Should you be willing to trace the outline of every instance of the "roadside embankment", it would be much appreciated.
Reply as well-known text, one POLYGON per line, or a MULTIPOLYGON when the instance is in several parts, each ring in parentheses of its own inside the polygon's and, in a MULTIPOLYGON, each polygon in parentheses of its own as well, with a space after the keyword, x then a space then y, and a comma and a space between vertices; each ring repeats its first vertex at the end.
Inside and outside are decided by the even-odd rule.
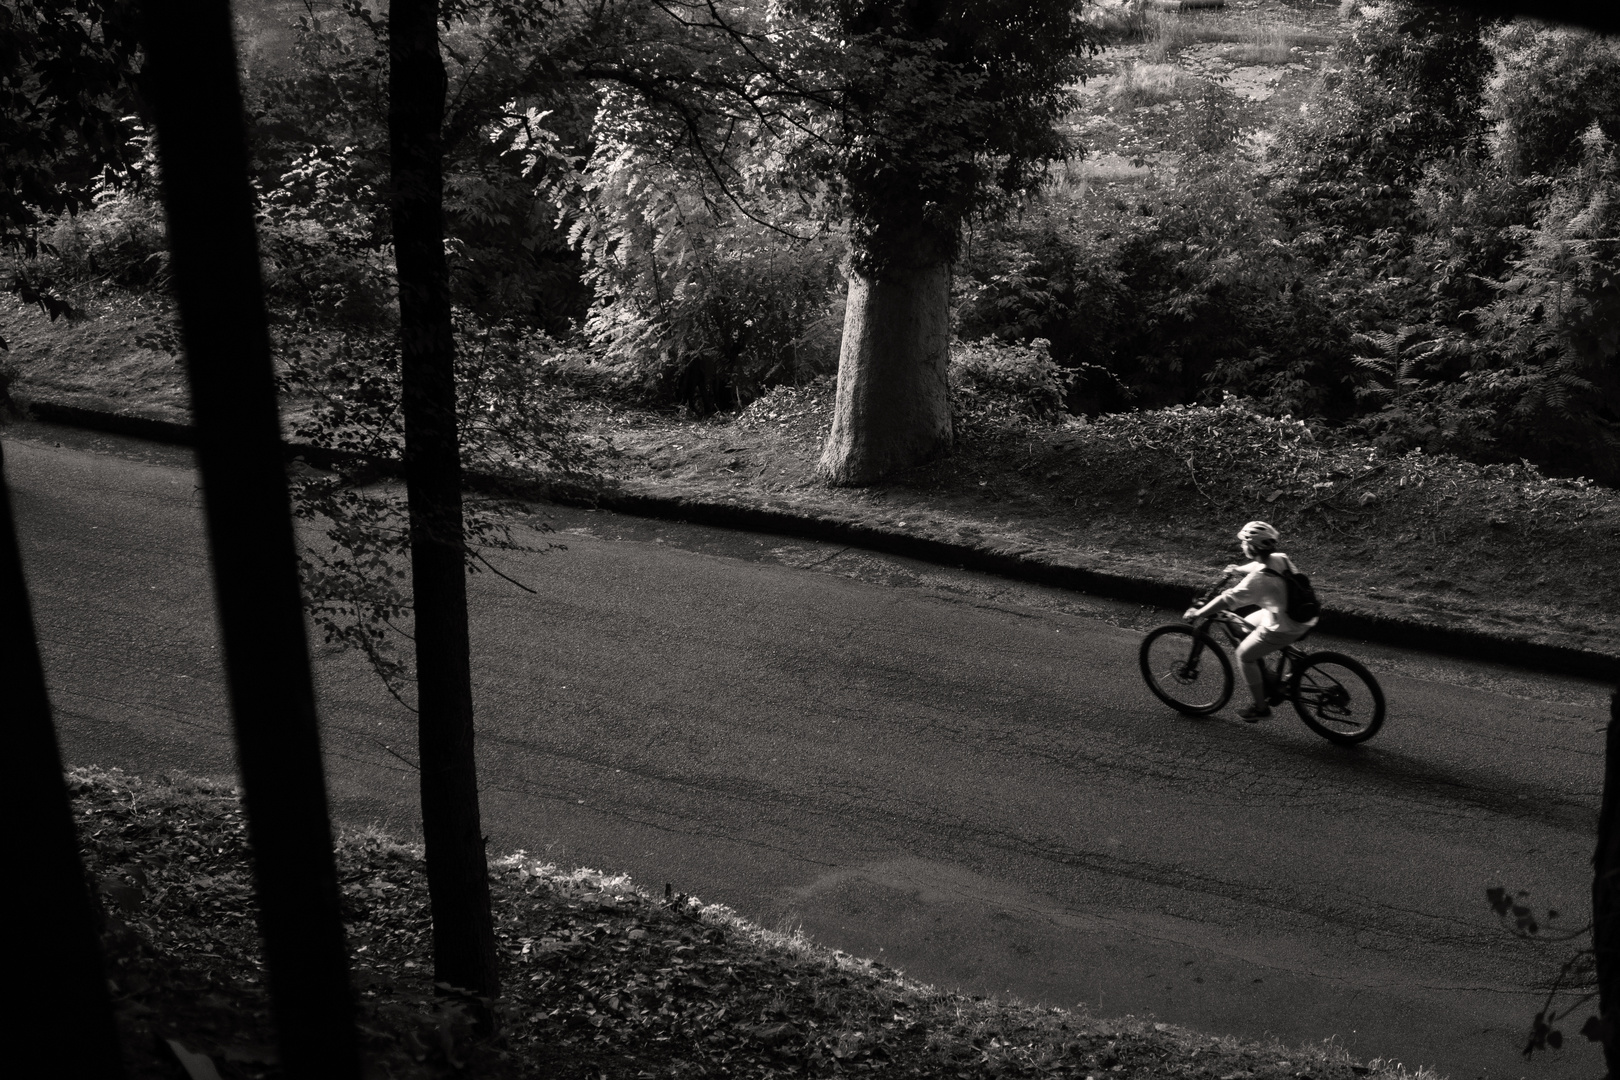
MULTIPOLYGON (((813 467, 830 411, 830 389, 779 389, 725 421, 587 408, 588 430, 612 450, 595 485, 535 493, 623 513, 822 540, 1177 610, 1237 555, 1232 536, 1243 521, 1262 516, 1282 528, 1288 549, 1313 577, 1327 605, 1321 629, 1337 636, 1608 680, 1619 675, 1620 494, 1583 481, 1544 477, 1526 464, 1486 466, 1418 453, 1397 454, 1343 440, 1294 420, 1257 415, 1240 403, 1052 423, 967 421, 955 453, 877 489, 832 489, 817 480, 813 467)), ((43 421, 180 444, 192 439, 186 424, 145 412, 25 397, 34 416, 43 421)), ((292 442, 287 452, 317 466, 331 465, 334 454, 292 442)))

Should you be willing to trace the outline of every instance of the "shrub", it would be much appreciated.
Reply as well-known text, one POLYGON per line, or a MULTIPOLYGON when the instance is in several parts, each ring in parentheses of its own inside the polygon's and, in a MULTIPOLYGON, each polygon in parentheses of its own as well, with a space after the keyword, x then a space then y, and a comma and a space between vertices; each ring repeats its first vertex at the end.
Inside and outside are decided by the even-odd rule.
POLYGON ((656 399, 685 404, 702 413, 741 407, 772 386, 798 383, 836 369, 842 322, 842 238, 818 226, 811 216, 765 194, 744 211, 688 173, 650 153, 605 141, 587 172, 580 219, 572 233, 587 259, 586 280, 595 293, 584 331, 610 363, 633 369, 656 399))
POLYGON ((988 340, 953 343, 948 378, 958 414, 969 421, 1019 419, 1050 421, 1061 415, 1068 387, 1075 373, 1062 368, 1051 358, 1048 341, 1037 338, 1024 345, 988 340))
POLYGON ((1335 66, 1319 83, 1298 120, 1283 131, 1276 146, 1271 181, 1279 201, 1311 224, 1325 229, 1334 244, 1386 230, 1415 231, 1410 195, 1429 165, 1438 160, 1484 153, 1485 123, 1482 112, 1486 83, 1496 63, 1485 37, 1491 20, 1474 12, 1399 0, 1355 8, 1351 30, 1339 47, 1335 66))
POLYGON ((1620 43, 1588 31, 1517 20, 1501 28, 1490 40, 1498 67, 1489 85, 1488 105, 1497 122, 1493 137, 1496 158, 1511 176, 1554 175, 1580 163, 1582 149, 1581 134, 1595 123, 1609 140, 1620 140, 1620 43))
POLYGON ((1334 283, 1298 252, 1286 230, 1254 189, 1252 171, 1228 155, 1223 166, 1181 170, 1161 185, 1128 199, 1105 196, 1051 199, 985 234, 964 259, 959 277, 958 334, 965 339, 992 337, 1005 341, 1049 340, 1055 362, 1078 373, 1068 404, 1087 413, 1209 400, 1228 390, 1253 396, 1281 412, 1346 415, 1354 406, 1348 327, 1339 311, 1349 287, 1334 283))
POLYGON ((90 207, 76 214, 64 214, 55 220, 47 234, 61 274, 67 280, 105 280, 130 289, 162 288, 168 280, 168 255, 164 211, 155 194, 155 167, 147 172, 147 182, 115 187, 100 183, 94 193, 90 207))
POLYGON ((386 325, 393 320, 393 267, 386 221, 379 216, 380 198, 364 168, 356 162, 353 148, 313 147, 293 160, 289 169, 261 196, 258 217, 263 280, 270 303, 324 323, 354 327, 386 325))

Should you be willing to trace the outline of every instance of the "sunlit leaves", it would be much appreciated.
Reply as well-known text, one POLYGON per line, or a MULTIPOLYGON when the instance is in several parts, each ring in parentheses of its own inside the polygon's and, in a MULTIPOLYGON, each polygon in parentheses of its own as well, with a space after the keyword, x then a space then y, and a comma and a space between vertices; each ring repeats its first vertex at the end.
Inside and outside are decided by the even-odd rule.
MULTIPOLYGON (((409 542, 404 489, 387 480, 398 475, 404 444, 397 347, 390 339, 349 332, 323 350, 308 350, 293 357, 282 377, 283 390, 313 403, 294 435, 323 450, 321 469, 305 464, 291 473, 294 511, 320 537, 301 548, 300 563, 307 607, 326 644, 360 651, 396 699, 409 708, 412 669, 397 646, 409 636, 410 599, 409 542)), ((541 550, 550 545, 518 539, 511 522, 511 497, 537 494, 550 486, 578 484, 593 467, 595 452, 580 436, 563 395, 550 386, 545 374, 546 355, 554 346, 542 335, 508 325, 488 326, 458 314, 457 412, 463 472, 477 480, 480 495, 464 504, 463 543, 468 573, 495 569, 488 553, 500 550, 541 550)))

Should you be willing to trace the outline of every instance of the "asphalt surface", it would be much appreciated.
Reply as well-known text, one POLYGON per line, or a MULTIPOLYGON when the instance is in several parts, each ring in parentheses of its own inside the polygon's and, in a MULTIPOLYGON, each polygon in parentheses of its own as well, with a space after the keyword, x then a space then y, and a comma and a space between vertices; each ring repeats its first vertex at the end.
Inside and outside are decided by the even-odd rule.
MULTIPOLYGON (((1333 1039, 1361 1058, 1388 1057, 1457 1077, 1575 1077, 1602 1069, 1585 1042, 1526 1064, 1517 1054, 1530 1019, 1569 946, 1515 941, 1487 911, 1484 889, 1502 883, 1584 924, 1601 770, 1605 686, 1340 642, 1381 674, 1391 718, 1376 741, 1351 751, 1328 745, 1287 715, 1251 727, 1231 714, 1191 722, 1156 703, 1135 671, 1140 631, 1165 617, 1141 608, 812 543, 547 507, 548 540, 567 548, 497 559, 532 595, 486 573, 471 580, 480 764, 490 845, 606 869, 729 905, 760 922, 882 960, 927 983, 1296 1043, 1333 1039)), ((196 483, 187 451, 32 424, 6 429, 3 450, 65 759, 138 771, 229 775, 233 763, 196 483)), ((333 807, 343 824, 418 832, 409 720, 353 656, 315 650, 333 807)))

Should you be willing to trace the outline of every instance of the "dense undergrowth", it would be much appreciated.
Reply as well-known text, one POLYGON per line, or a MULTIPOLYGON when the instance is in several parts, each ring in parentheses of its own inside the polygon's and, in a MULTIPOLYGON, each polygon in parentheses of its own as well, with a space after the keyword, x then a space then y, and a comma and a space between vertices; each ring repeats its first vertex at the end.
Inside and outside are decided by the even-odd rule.
MULTIPOLYGON (((373 831, 346 835, 337 846, 338 871, 367 1076, 409 1078, 462 1076, 579 1078, 832 1076, 955 1077, 1159 1077, 1325 1080, 1408 1077, 1398 1065, 1354 1063, 1336 1046, 1294 1048, 1201 1035, 1152 1022, 1099 1020, 1073 1011, 939 992, 877 964, 755 926, 725 908, 682 895, 652 896, 623 876, 557 867, 518 853, 492 861, 491 882, 505 993, 495 1005, 498 1031, 479 1035, 466 1003, 435 991, 431 976, 429 909, 420 849, 373 831)), ((171 1043, 206 1057, 224 1080, 279 1077, 257 944, 245 824, 237 795, 230 786, 200 779, 152 780, 87 767, 68 774, 84 858, 100 897, 114 1002, 131 1075, 141 1079, 177 1075, 171 1043)))
MULTIPOLYGON (((1062 371, 1061 409, 1077 416, 1246 397, 1268 412, 1327 421, 1390 449, 1451 453, 1486 464, 1531 460, 1554 474, 1620 481, 1620 381, 1614 377, 1620 252, 1610 241, 1620 201, 1619 45, 1588 33, 1397 0, 1382 4, 1231 0, 1224 11, 1167 13, 1112 0, 1089 7, 1102 49, 1062 126, 1073 144, 1041 190, 997 205, 970 223, 956 270, 954 324, 964 350, 1043 350, 1062 371), (1106 158, 1118 175, 1086 169, 1106 158)), ((510 100, 510 82, 590 26, 571 8, 550 37, 506 42, 498 25, 469 16, 446 32, 455 107, 446 162, 453 301, 475 333, 545 333, 570 346, 577 386, 614 403, 730 414, 776 386, 803 384, 836 366, 846 243, 834 192, 783 182, 786 145, 764 129, 726 143, 732 187, 648 142, 635 114, 566 79, 510 100)), ((386 214, 383 105, 379 29, 359 16, 316 6, 285 27, 264 9, 245 14, 241 30, 267 294, 284 338, 355 334, 387 341, 393 321, 386 214)), ((6 269, 17 296, 67 296, 84 287, 158 293, 168 280, 154 159, 145 132, 134 129, 130 176, 99 183, 86 207, 41 221, 36 252, 6 269)), ((1034 378, 1028 412, 1050 409, 1050 386, 1034 378)), ((368 349, 367 362, 387 364, 387 346, 368 349)))

